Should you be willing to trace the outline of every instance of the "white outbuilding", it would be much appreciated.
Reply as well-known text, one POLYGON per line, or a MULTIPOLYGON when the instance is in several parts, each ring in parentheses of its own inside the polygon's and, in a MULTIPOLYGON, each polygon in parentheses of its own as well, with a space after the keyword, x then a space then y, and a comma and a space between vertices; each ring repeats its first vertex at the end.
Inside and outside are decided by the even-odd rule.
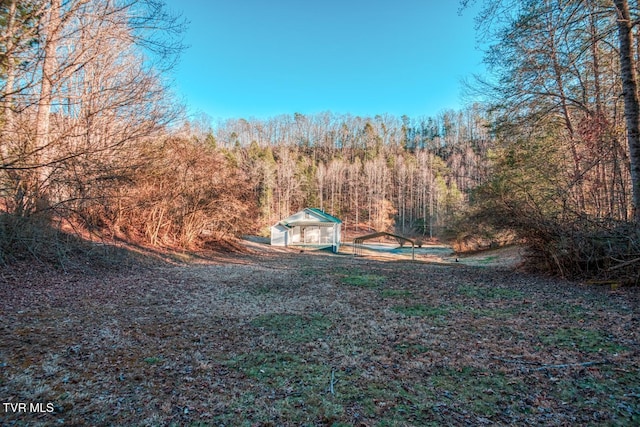
POLYGON ((280 221, 271 227, 271 245, 276 246, 303 246, 319 248, 331 247, 336 254, 339 250, 341 235, 341 220, 316 208, 306 208, 280 221))

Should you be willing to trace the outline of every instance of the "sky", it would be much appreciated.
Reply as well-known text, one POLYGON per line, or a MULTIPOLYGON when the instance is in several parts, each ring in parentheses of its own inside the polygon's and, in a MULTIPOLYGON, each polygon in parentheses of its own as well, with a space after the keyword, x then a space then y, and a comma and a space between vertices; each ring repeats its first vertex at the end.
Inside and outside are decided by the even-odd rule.
POLYGON ((312 114, 330 111, 334 113, 373 117, 378 114, 406 115, 410 117, 433 116, 447 109, 460 109, 465 105, 461 81, 483 71, 482 53, 478 50, 474 28, 475 9, 459 12, 458 0, 164 0, 169 10, 182 16, 189 22, 184 38, 185 49, 173 73, 173 90, 187 107, 190 116, 206 114, 213 119, 246 118, 264 119, 283 114, 312 114))

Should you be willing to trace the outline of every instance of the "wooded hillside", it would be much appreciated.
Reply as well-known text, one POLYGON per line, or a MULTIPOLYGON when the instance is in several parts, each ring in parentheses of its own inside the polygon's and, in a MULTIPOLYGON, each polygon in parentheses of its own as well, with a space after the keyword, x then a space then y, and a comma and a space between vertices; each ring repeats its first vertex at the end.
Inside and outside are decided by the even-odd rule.
POLYGON ((10 0, 0 3, 1 44, 0 69, 0 258, 5 263, 26 254, 41 257, 37 243, 52 230, 69 230, 108 239, 117 238, 153 246, 189 248, 216 245, 242 233, 266 233, 269 225, 303 207, 317 207, 342 219, 347 229, 389 231, 426 238, 457 238, 511 229, 532 248, 538 267, 565 275, 602 273, 617 269, 633 273, 640 256, 640 233, 637 228, 640 193, 637 68, 638 34, 635 22, 639 12, 637 5, 586 0, 487 2, 478 20, 478 35, 485 44, 490 74, 470 83, 468 88, 483 100, 460 111, 445 111, 435 117, 395 117, 384 113, 368 118, 336 113, 286 114, 268 119, 235 119, 214 123, 206 117, 186 121, 169 92, 167 74, 181 50, 180 34, 184 26, 155 0, 124 0, 104 3, 91 0, 10 0))
POLYGON ((342 219, 346 226, 387 231, 434 236, 441 233, 463 209, 469 199, 469 191, 487 179, 487 154, 491 143, 486 119, 476 107, 463 112, 446 112, 439 117, 413 119, 406 117, 380 116, 363 118, 329 113, 306 116, 300 114, 276 117, 266 121, 240 119, 222 123, 203 139, 217 147, 249 176, 260 213, 260 227, 269 226, 303 207, 316 206, 342 219))

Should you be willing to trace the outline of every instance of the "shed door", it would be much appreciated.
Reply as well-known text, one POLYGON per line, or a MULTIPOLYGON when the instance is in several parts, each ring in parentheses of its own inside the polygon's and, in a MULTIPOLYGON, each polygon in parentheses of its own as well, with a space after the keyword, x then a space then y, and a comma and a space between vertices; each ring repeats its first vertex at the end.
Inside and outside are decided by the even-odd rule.
POLYGON ((319 244, 320 240, 320 228, 316 226, 317 227, 306 227, 304 230, 304 242, 308 244, 319 244))

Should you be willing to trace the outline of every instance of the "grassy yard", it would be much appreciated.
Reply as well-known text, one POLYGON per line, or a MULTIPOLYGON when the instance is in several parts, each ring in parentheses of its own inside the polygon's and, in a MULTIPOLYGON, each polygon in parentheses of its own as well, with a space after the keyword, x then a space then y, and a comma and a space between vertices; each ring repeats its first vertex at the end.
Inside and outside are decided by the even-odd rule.
POLYGON ((291 253, 238 255, 191 265, 162 265, 116 272, 80 273, 0 269, 0 400, 1 425, 278 426, 285 425, 372 426, 507 425, 640 425, 640 327, 638 290, 592 287, 487 267, 453 266, 357 259, 320 253, 291 253), (9 403, 39 404, 40 411, 14 411, 9 403))

